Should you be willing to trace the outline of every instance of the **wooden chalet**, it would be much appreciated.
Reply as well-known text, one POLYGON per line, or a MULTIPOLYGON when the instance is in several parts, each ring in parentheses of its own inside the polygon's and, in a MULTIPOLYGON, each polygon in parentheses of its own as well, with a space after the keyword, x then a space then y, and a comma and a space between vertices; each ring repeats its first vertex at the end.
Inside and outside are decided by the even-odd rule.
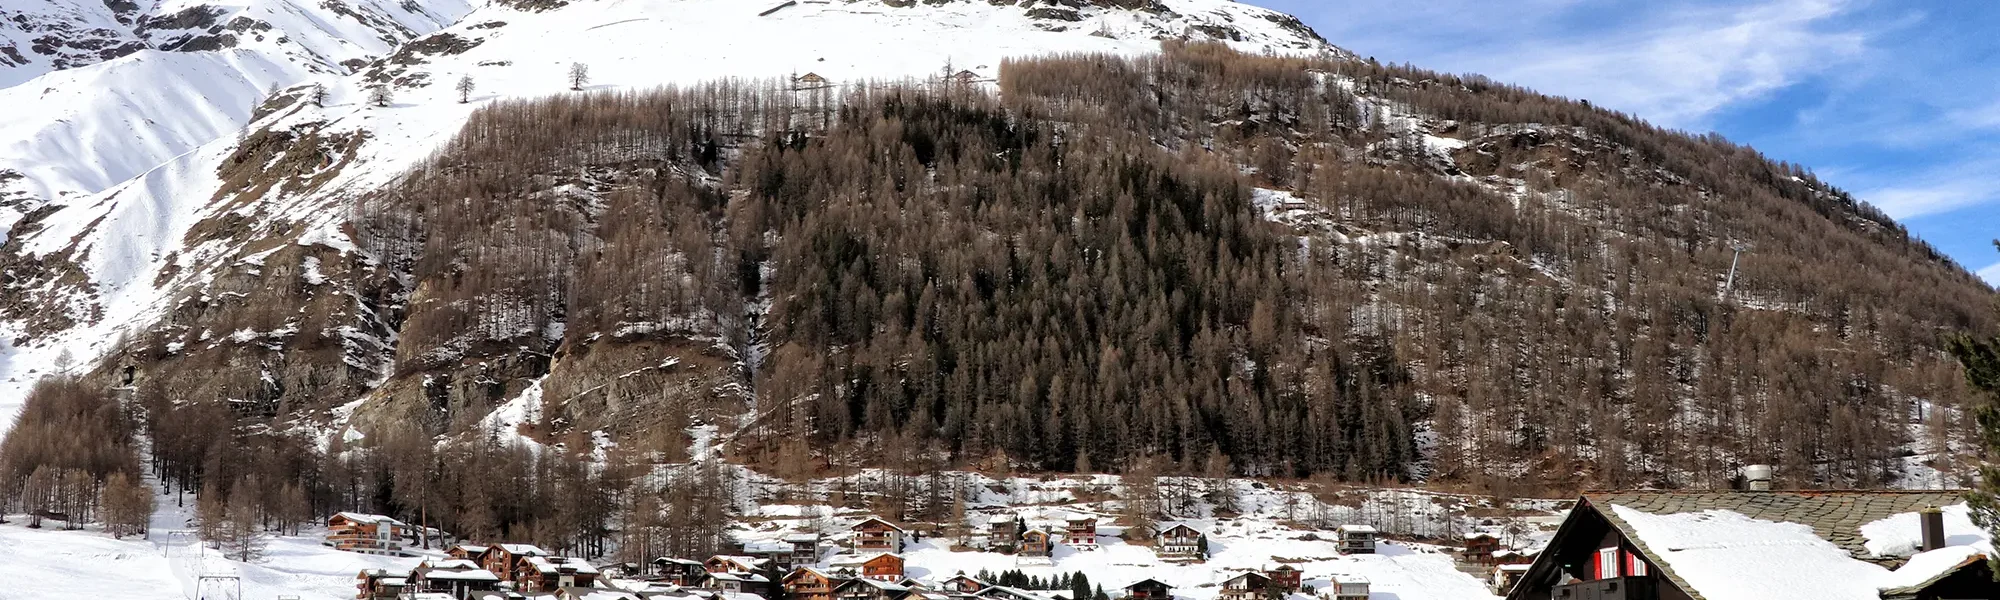
POLYGON ((790 555, 785 562, 785 568, 789 570, 791 566, 816 564, 819 560, 821 536, 816 533, 798 533, 785 536, 783 541, 790 547, 790 555))
POLYGON ((853 554, 837 556, 829 562, 829 566, 838 574, 880 581, 896 582, 905 579, 905 560, 899 555, 887 553, 873 553, 869 554, 853 554))
POLYGON ((1497 595, 1507 594, 1532 565, 1528 564, 1502 564, 1494 567, 1488 579, 1489 588, 1497 595))
POLYGON ((1157 547, 1159 555, 1164 558, 1185 560, 1202 558, 1205 534, 1199 530, 1185 523, 1174 523, 1161 530, 1158 537, 1159 543, 1157 547))
POLYGON ((1339 552, 1346 554, 1372 554, 1376 553, 1377 531, 1373 526, 1352 524, 1338 526, 1337 531, 1338 538, 1337 545, 1339 552))
POLYGON ((456 559, 470 560, 478 563, 488 547, 483 545, 463 544, 457 544, 448 548, 446 551, 447 556, 456 559))
POLYGON ((869 517, 852 527, 853 537, 852 547, 855 552, 876 552, 899 553, 903 551, 906 530, 895 524, 878 517, 869 517))
POLYGON ((1011 554, 1019 550, 1023 530, 1021 521, 1018 515, 1012 512, 1000 512, 989 515, 986 520, 985 536, 987 540, 986 550, 1007 554, 1011 554))
POLYGON ((486 550, 476 561, 487 570, 497 574, 503 574, 509 577, 520 570, 521 564, 531 558, 551 556, 549 553, 533 545, 525 544, 498 544, 488 546, 486 550))
POLYGON ((827 86, 830 82, 827 78, 814 72, 808 72, 808 73, 794 77, 793 81, 795 88, 807 89, 810 88, 827 86))
POLYGON ((348 512, 341 512, 330 517, 326 524, 328 532, 322 544, 339 550, 389 556, 408 556, 403 547, 405 539, 412 534, 412 528, 403 522, 387 516, 348 512))
POLYGON ((833 589, 845 581, 849 578, 837 577, 814 567, 797 567, 781 580, 783 590, 791 600, 833 600, 833 589))
POLYGON ((1265 597, 1271 594, 1271 579, 1262 573, 1254 571, 1247 571, 1239 574, 1224 581, 1218 597, 1224 600, 1251 600, 1265 597))
POLYGON ((1828 598, 1879 598, 1883 600, 1935 600, 1965 598, 2000 598, 2000 582, 1996 582, 1985 550, 1969 545, 1949 545, 1949 539, 1978 540, 1980 531, 1966 519, 1948 522, 1936 508, 1963 504, 1963 493, 1951 491, 1636 491, 1586 492, 1547 545, 1507 593, 1508 600, 1706 600, 1753 597, 1763 600, 1818 600, 1828 598), (1903 543, 1878 543, 1877 539, 1902 539, 1903 543))
POLYGON ((425 563, 412 570, 406 581, 403 593, 410 595, 429 593, 448 595, 458 600, 471 600, 477 592, 487 592, 501 590, 502 578, 490 571, 467 564, 449 564, 467 562, 460 560, 437 563, 425 563))
POLYGON ((1468 533, 1462 540, 1463 548, 1459 553, 1459 558, 1461 562, 1472 565, 1491 566, 1496 552, 1503 550, 1503 546, 1498 537, 1484 533, 1468 533))
POLYGON ((1094 517, 1083 515, 1072 515, 1066 521, 1066 527, 1064 543, 1080 550, 1091 550, 1097 548, 1097 523, 1094 517))
POLYGON ((1049 557, 1053 546, 1051 533, 1039 528, 1032 528, 1021 534, 1017 553, 1022 556, 1031 557, 1049 557))
POLYGON ((383 569, 368 569, 360 572, 357 578, 357 600, 392 600, 402 595, 408 579, 406 573, 392 573, 383 569))
POLYGON ((761 574, 755 573, 727 572, 714 572, 709 574, 702 586, 719 591, 763 596, 770 593, 771 581, 761 574))
POLYGON ((553 592, 561 588, 594 586, 601 573, 596 567, 581 559, 565 557, 538 556, 526 558, 518 562, 511 578, 516 590, 524 592, 553 592))
POLYGON ((1265 570, 1264 574, 1270 581, 1270 585, 1278 591, 1286 593, 1297 592, 1302 588, 1302 571, 1288 564, 1281 564, 1273 568, 1265 570))
POLYGON ((940 586, 944 591, 959 594, 977 594, 991 585, 978 579, 960 572, 942 582, 940 586))
POLYGON ((846 580, 835 587, 833 593, 836 600, 904 600, 911 596, 912 592, 908 587, 885 581, 863 578, 846 580))
POLYGON ((694 560, 669 557, 660 557, 651 561, 652 570, 650 575, 658 580, 678 586, 692 587, 698 585, 706 576, 708 572, 703 562, 694 560))
POLYGON ((1173 586, 1167 584, 1156 579, 1147 578, 1123 587, 1127 600, 1170 600, 1174 597, 1171 592, 1173 586))
POLYGON ((744 555, 715 555, 704 561, 704 569, 709 573, 751 573, 762 572, 771 565, 771 560, 744 555))
POLYGON ((976 73, 970 70, 962 70, 949 76, 949 80, 953 83, 964 85, 978 82, 983 79, 976 73))
POLYGON ((1329 585, 1321 591, 1320 595, 1328 600, 1370 600, 1370 594, 1371 582, 1364 577, 1343 574, 1331 577, 1329 585))

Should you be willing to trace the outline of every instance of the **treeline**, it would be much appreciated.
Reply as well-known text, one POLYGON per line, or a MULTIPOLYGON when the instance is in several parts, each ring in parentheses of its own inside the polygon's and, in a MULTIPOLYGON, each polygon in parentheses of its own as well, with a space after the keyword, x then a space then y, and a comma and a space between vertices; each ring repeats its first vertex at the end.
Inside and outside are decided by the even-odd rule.
MULTIPOLYGON (((1875 486, 1896 476, 1912 423, 1947 443, 1968 429, 1954 410, 1966 392, 1938 344, 1941 331, 1991 327, 1990 291, 1872 210, 1805 173, 1714 137, 1690 137, 1583 104, 1463 77, 1363 62, 1243 55, 1216 45, 1167 43, 1159 55, 1133 58, 1087 55, 1009 61, 996 93, 937 81, 794 91, 788 81, 754 81, 496 103, 476 113, 458 138, 396 185, 358 202, 348 225, 358 246, 347 317, 382 335, 388 375, 356 418, 364 446, 307 459, 256 430, 197 435, 199 412, 149 411, 170 484, 207 488, 193 473, 215 444, 274 444, 272 473, 347 457, 357 483, 300 482, 316 511, 349 506, 584 549, 600 546, 612 502, 591 499, 575 518, 531 514, 544 485, 622 493, 638 483, 567 473, 507 444, 462 447, 497 405, 539 390, 529 434, 548 442, 605 430, 639 462, 684 458, 690 425, 721 423, 719 450, 792 479, 860 466, 1316 476, 1362 481, 1422 477, 1497 486, 1723 486, 1743 463, 1774 462, 1792 486, 1875 486), (490 459, 535 473, 504 502, 411 482, 490 459), (1279 199, 1285 190, 1314 222, 1274 222, 1257 203, 1279 199), (1750 248, 1727 295, 1721 283, 1739 244, 1750 248), (427 455, 415 440, 457 440, 427 455), (404 453, 428 457, 426 466, 396 466, 404 453)), ((195 380, 181 365, 145 370, 141 351, 137 388, 156 378, 195 380)), ((307 386, 273 386, 258 397, 281 404, 307 386)), ((174 410, 218 411, 204 396, 174 410)))
POLYGON ((118 536, 143 534, 151 517, 153 502, 152 491, 141 483, 138 457, 125 407, 101 387, 66 373, 41 379, 31 389, 14 424, 0 440, 0 521, 8 513, 28 513, 31 526, 41 527, 48 518, 62 521, 64 529, 80 529, 86 523, 102 521, 108 531, 118 536))

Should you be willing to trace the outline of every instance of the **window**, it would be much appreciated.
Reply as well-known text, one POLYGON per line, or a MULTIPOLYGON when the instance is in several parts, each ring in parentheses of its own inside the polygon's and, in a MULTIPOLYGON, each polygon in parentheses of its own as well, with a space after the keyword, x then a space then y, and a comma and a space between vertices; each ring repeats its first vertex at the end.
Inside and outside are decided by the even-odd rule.
POLYGON ((1619 551, 1616 547, 1599 549, 1596 562, 1597 568, 1596 579, 1610 579, 1619 577, 1619 551))
POLYGON ((1648 575, 1647 566, 1641 557, 1636 553, 1626 553, 1627 562, 1626 571, 1632 576, 1644 576, 1648 575))

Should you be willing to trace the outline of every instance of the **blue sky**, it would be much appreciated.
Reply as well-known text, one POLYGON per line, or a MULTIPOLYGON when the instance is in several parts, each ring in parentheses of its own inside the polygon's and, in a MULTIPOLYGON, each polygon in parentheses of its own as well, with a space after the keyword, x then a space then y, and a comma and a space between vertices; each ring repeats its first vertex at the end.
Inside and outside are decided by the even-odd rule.
POLYGON ((1992 283, 2000 284, 2000 254, 1990 241, 2000 236, 2000 0, 1771 0, 1762 2, 1581 0, 1242 0, 1297 15, 1331 41, 1364 56, 1442 71, 1476 73, 1636 114, 1652 122, 1694 132, 1715 131, 1777 159, 1805 165, 1826 180, 1879 207, 1992 283))

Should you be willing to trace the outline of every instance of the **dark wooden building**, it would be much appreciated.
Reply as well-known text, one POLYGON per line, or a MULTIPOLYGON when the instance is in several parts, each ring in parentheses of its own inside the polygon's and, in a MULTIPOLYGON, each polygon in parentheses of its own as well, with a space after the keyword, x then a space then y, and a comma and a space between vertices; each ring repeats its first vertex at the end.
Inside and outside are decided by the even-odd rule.
POLYGON ((1125 597, 1130 600, 1171 600, 1173 596, 1171 591, 1173 586, 1167 584, 1158 580, 1149 578, 1124 586, 1125 597))
POLYGON ((1967 546, 1948 546, 1941 517, 1925 509, 1963 503, 1961 493, 1946 491, 1717 491, 1695 492, 1619 491, 1585 493, 1551 540, 1507 593, 1508 600, 1699 600, 1741 597, 1748 591, 1763 600, 1811 600, 1867 597, 1903 600, 1940 600, 1956 598, 2000 598, 2000 583, 1994 582, 1982 554, 1967 546), (1912 529, 1926 522, 1925 532, 1911 531, 1901 537, 1926 540, 1913 552, 1869 551, 1868 535, 1887 535, 1878 528, 1864 536, 1861 526, 1879 522, 1907 522, 1912 529))

